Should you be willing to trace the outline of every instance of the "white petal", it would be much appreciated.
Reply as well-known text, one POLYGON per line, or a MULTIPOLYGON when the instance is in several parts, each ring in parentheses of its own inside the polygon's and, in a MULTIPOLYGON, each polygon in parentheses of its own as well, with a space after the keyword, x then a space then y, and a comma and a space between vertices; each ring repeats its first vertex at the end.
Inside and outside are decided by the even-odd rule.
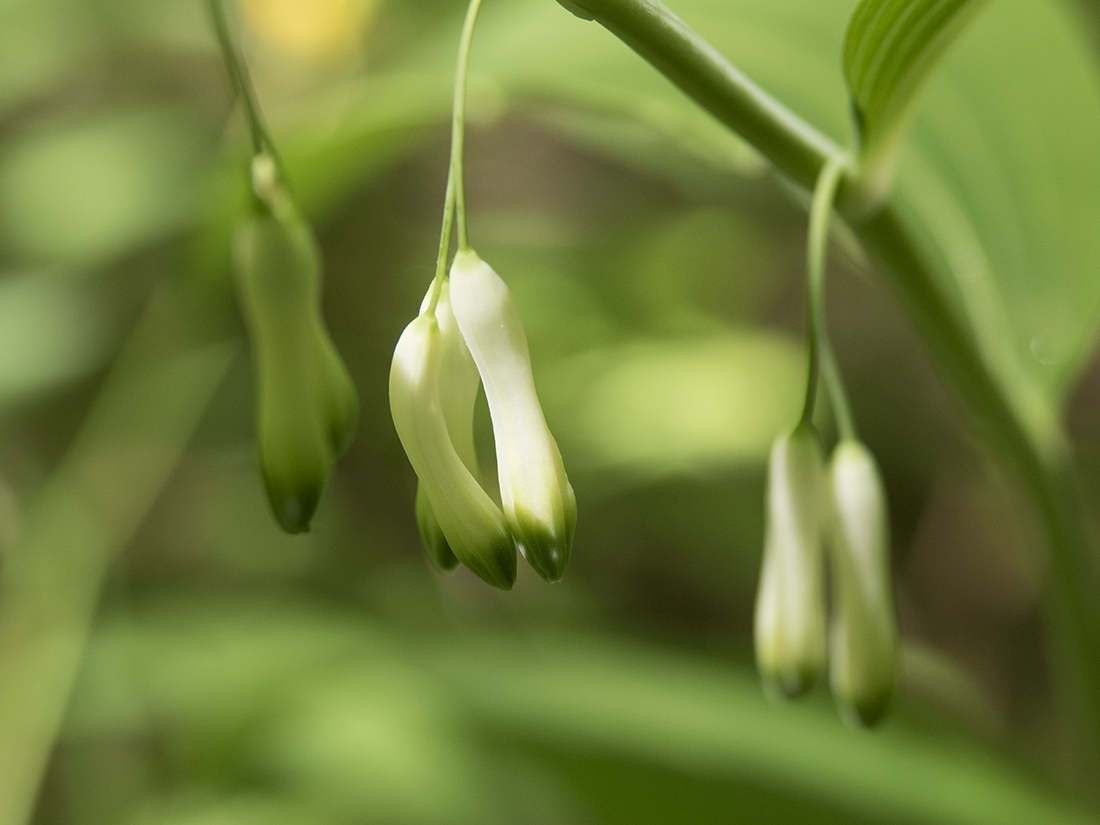
POLYGON ((830 548, 834 601, 830 671, 834 695, 851 717, 865 724, 875 724, 886 711, 894 691, 898 667, 897 634, 889 568, 889 526, 884 487, 873 458, 864 445, 854 441, 844 441, 835 449, 830 468, 830 548))
POLYGON ((535 391, 526 337, 508 289, 496 273, 471 250, 457 253, 450 274, 452 308, 460 329, 479 372, 485 391, 493 424, 502 502, 513 532, 525 556, 539 574, 553 582, 561 577, 568 559, 576 518, 575 500, 556 443, 548 429, 535 391))
POLYGON ((515 577, 515 547, 503 515, 463 464, 452 444, 440 404, 439 387, 442 346, 440 330, 435 318, 422 315, 413 320, 404 331, 396 347, 390 374, 390 402, 394 423, 405 451, 428 497, 435 515, 451 548, 460 561, 488 582, 504 589, 510 588, 515 577))
POLYGON ((785 695, 795 696, 810 688, 824 669, 826 654, 826 622, 824 570, 820 512, 824 475, 820 445, 814 432, 806 428, 776 439, 769 462, 764 553, 756 605, 754 630, 758 667, 767 681, 785 695))

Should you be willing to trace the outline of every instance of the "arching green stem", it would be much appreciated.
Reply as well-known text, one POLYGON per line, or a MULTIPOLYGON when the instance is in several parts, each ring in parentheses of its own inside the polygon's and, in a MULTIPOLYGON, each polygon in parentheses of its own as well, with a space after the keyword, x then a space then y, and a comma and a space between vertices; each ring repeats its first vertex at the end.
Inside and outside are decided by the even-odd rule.
POLYGON ((453 171, 448 173, 440 242, 434 279, 431 285, 431 292, 428 305, 424 310, 424 314, 433 315, 439 299, 442 284, 447 276, 447 260, 449 254, 455 209, 455 189, 453 171))
POLYGON ((470 47, 477 17, 481 4, 481 0, 471 0, 467 12, 463 28, 456 68, 452 122, 452 138, 449 181, 447 187, 453 186, 458 235, 457 241, 459 250, 469 250, 464 193, 463 158, 467 81, 467 71, 470 47))
POLYGON ((457 219, 459 251, 469 249, 464 193, 463 160, 467 74, 470 47, 481 0, 472 0, 468 7, 461 38, 456 68, 452 117, 452 136, 450 158, 439 249, 435 274, 428 303, 424 310, 424 314, 433 315, 438 301, 442 282, 447 276, 447 265, 451 242, 452 230, 457 219))
POLYGON ((810 424, 813 415, 819 369, 832 405, 841 437, 845 439, 855 438, 856 433, 849 405, 828 335, 825 308, 824 279, 830 220, 838 184, 848 164, 847 156, 838 153, 827 161, 819 174, 811 202, 807 248, 807 286, 806 298, 808 333, 808 373, 806 397, 801 423, 810 424))

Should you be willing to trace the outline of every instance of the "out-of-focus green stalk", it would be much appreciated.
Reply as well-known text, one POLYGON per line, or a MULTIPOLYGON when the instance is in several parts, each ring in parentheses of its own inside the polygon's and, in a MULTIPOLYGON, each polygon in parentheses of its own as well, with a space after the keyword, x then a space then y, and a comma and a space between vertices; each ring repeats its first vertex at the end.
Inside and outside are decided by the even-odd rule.
MULTIPOLYGON (((1081 793, 1100 803, 1100 789, 1094 779, 1100 772, 1100 593, 1096 552, 1087 531, 1078 486, 1063 435, 1057 426, 1029 418, 1006 393, 982 357, 970 328, 936 287, 932 271, 888 200, 868 214, 860 205, 858 168, 838 182, 837 207, 873 256, 942 375, 946 377, 969 418, 1003 463, 1016 471, 1033 502, 1044 529, 1051 556, 1051 573, 1048 584, 1047 617, 1055 675, 1074 750, 1081 793)), ((839 151, 829 140, 746 77, 658 0, 557 0, 576 15, 597 21, 661 72, 704 109, 753 145, 782 174, 810 191, 828 159, 839 151)))
POLYGON ((225 6, 225 0, 209 0, 209 6, 220 48, 236 94, 241 102, 249 128, 253 151, 255 155, 268 151, 273 153, 274 148, 265 128, 246 66, 240 55, 231 32, 228 15, 225 6))
POLYGON ((46 766, 60 728, 105 577, 115 559, 130 540, 163 487, 235 353, 236 344, 196 342, 195 320, 179 300, 163 291, 153 298, 117 359, 71 447, 28 508, 20 532, 0 564, 0 824, 25 825, 31 821, 46 766))
POLYGON ((807 275, 806 296, 808 331, 808 357, 809 365, 806 399, 801 424, 812 425, 815 393, 819 369, 829 397, 841 438, 855 440, 856 432, 850 408, 828 334, 825 307, 825 261, 828 244, 830 219, 833 211, 836 188, 846 169, 848 162, 846 155, 837 154, 824 165, 815 186, 811 202, 809 227, 807 241, 807 275))

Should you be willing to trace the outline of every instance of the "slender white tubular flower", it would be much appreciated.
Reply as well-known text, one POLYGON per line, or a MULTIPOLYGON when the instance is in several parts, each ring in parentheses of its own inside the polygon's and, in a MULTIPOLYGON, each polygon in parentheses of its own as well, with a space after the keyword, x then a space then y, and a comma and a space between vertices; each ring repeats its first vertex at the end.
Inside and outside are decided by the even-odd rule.
POLYGON ((524 556, 540 576, 549 581, 559 581, 568 562, 576 521, 576 503, 556 442, 549 431, 534 386, 526 337, 510 294, 502 279, 472 249, 457 252, 450 271, 452 308, 459 327, 480 374, 493 422, 502 505, 510 526, 524 556))
POLYGON ((754 633, 757 664, 767 687, 791 698, 811 688, 824 670, 826 655, 826 618, 824 576, 824 556, 821 537, 821 518, 824 471, 820 443, 813 428, 807 425, 777 439, 771 450, 768 474, 764 554, 755 609, 754 633))
POLYGON ((503 514, 486 494, 455 451, 444 416, 439 392, 443 347, 439 324, 434 316, 420 315, 407 326, 396 347, 391 368, 389 388, 392 417, 401 442, 426 494, 432 510, 451 550, 462 563, 487 582, 503 589, 510 589, 516 576, 516 556, 515 545, 503 514))
POLYGON ((838 444, 831 461, 828 531, 834 596, 830 670, 833 695, 850 720, 869 726, 883 718, 894 692, 898 668, 898 642, 889 566, 889 528, 884 486, 872 455, 863 444, 849 439, 838 444))
MULTIPOLYGON (((439 393, 441 407, 451 442, 463 463, 480 484, 480 473, 474 440, 473 421, 476 398, 480 380, 476 367, 458 328, 451 308, 449 282, 444 281, 440 286, 434 313, 438 323, 442 346, 439 393)), ((422 484, 418 484, 416 499, 416 516, 425 547, 434 565, 443 572, 451 570, 459 563, 448 543, 422 484)), ((421 306, 422 315, 430 307, 434 284, 428 291, 421 306)))

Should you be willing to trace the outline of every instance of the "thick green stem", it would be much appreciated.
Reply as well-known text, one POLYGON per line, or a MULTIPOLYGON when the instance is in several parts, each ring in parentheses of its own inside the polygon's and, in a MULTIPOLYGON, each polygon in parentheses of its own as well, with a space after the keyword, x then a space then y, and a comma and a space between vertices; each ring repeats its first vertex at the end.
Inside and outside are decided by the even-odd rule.
MULTIPOLYGON (((1045 532, 1051 556, 1051 574, 1049 578, 1048 623, 1059 649, 1057 677, 1078 721, 1073 730, 1081 776, 1096 775, 1100 737, 1100 600, 1097 596, 1097 574, 1072 471, 1059 439, 1030 429, 984 360, 965 321, 950 307, 937 287, 931 270, 888 201, 872 214, 856 212, 858 197, 847 201, 844 194, 859 191, 860 181, 853 174, 840 181, 837 206, 880 266, 882 274, 898 297, 928 352, 959 398, 970 419, 1003 461, 1017 472, 1034 503, 1045 532)), ((741 74, 691 29, 656 0, 558 0, 563 6, 582 17, 596 20, 665 75, 700 106, 752 144, 782 175, 811 190, 827 161, 839 151, 829 141, 741 74)))
POLYGON ((720 55, 714 48, 663 5, 653 0, 558 0, 568 9, 579 16, 597 21, 656 68, 703 108, 755 147, 781 172, 807 189, 812 189, 820 171, 828 159, 842 151, 837 145, 761 89, 720 55))

